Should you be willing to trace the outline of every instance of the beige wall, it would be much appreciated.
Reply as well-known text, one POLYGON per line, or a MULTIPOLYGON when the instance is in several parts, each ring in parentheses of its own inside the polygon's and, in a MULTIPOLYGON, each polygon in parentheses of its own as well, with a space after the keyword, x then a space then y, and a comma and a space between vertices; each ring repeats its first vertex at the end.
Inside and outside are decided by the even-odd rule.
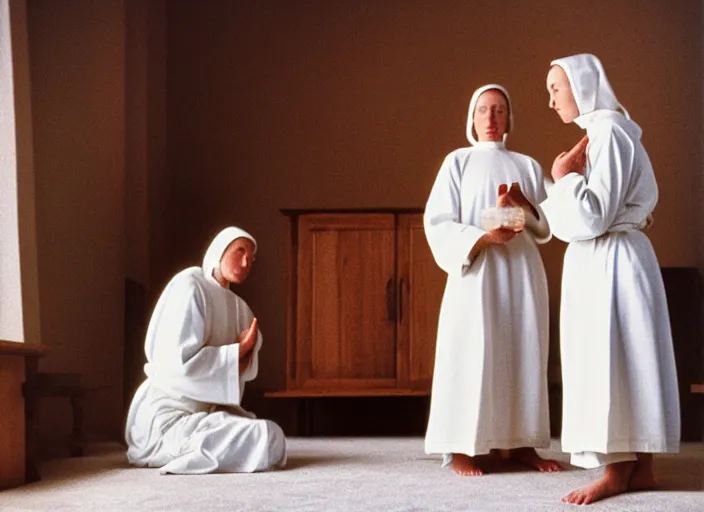
MULTIPOLYGON (((224 224, 240 224, 257 236, 262 251, 248 282, 239 290, 259 317, 267 342, 257 386, 272 389, 284 386, 284 362, 287 223, 278 208, 423 206, 440 163, 448 152, 463 145, 467 103, 474 88, 489 81, 503 83, 515 101, 515 132, 508 141, 510 149, 531 154, 547 169, 557 153, 572 146, 582 133, 575 125, 563 126, 548 108, 544 80, 551 59, 586 50, 601 57, 620 100, 644 130, 644 138, 660 183, 660 200, 651 236, 662 266, 697 266, 698 240, 690 234, 698 213, 694 202, 683 200, 700 177, 702 112, 701 77, 693 72, 701 63, 701 3, 697 0, 667 3, 656 0, 572 2, 503 2, 494 0, 426 2, 422 1, 280 1, 262 2, 202 2, 173 1, 168 3, 168 130, 169 202, 166 214, 169 252, 162 261, 169 273, 198 261, 211 236, 224 224)), ((543 250, 549 277, 555 319, 563 244, 555 240, 543 250)))
MULTIPOLYGON (((124 190, 125 144, 124 124, 125 36, 123 0, 104 0, 100 2, 32 0, 27 2, 32 109, 33 113, 38 248, 42 341, 52 350, 41 366, 46 371, 80 372, 88 386, 95 389, 87 398, 86 425, 90 432, 116 437, 120 429, 122 408, 123 308, 125 266, 124 190)), ((69 414, 68 404, 48 404, 42 408, 42 426, 45 433, 60 432, 69 414), (50 405, 56 406, 57 416, 52 415, 50 405)))

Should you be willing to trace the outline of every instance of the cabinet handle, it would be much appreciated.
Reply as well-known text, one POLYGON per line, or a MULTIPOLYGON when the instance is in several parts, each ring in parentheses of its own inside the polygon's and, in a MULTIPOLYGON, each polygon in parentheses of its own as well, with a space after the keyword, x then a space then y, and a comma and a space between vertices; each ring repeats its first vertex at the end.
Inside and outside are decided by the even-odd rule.
POLYGON ((387 319, 392 322, 396 320, 396 312, 395 289, 394 291, 395 285, 394 278, 389 278, 386 285, 387 312, 387 319))
POLYGON ((398 321, 400 322, 402 321, 403 313, 403 292, 404 280, 402 277, 399 282, 398 293, 398 321))

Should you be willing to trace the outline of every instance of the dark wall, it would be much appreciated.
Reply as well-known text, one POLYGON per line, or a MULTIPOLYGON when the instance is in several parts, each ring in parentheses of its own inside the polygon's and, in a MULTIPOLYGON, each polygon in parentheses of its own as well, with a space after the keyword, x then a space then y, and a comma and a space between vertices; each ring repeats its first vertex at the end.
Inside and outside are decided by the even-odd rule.
MULTIPOLYGON (((31 140, 34 158, 39 307, 42 343, 49 347, 51 353, 39 363, 42 371, 79 373, 91 391, 86 398, 85 430, 103 437, 121 435, 122 426, 124 311, 125 239, 125 158, 125 29, 123 0, 108 0, 100 2, 27 0, 27 27, 31 89, 32 127, 31 140)), ((41 422, 43 437, 52 437, 67 427, 67 403, 55 404, 45 401, 41 422)))

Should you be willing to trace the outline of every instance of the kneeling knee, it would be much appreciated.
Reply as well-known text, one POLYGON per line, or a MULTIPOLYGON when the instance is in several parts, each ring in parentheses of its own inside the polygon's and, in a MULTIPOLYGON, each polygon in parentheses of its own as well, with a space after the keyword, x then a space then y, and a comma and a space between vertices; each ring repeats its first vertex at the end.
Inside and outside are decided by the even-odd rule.
POLYGON ((284 432, 278 424, 270 420, 263 420, 266 432, 266 436, 269 448, 269 451, 275 464, 282 465, 285 463, 286 455, 286 440, 284 432))

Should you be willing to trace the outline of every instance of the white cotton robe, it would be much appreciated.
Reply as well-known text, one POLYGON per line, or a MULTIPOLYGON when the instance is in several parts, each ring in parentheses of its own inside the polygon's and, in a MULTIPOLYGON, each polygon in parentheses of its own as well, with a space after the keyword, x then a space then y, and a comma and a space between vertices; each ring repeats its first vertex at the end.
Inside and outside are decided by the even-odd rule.
POLYGON ((468 265, 468 253, 485 231, 479 227, 482 209, 495 207, 499 185, 517 182, 526 197, 535 205, 543 201, 545 194, 542 171, 537 162, 528 156, 506 150, 502 142, 478 142, 474 147, 458 149, 447 156, 440 169, 426 205, 424 223, 427 238, 436 262, 448 275, 440 311, 429 421, 425 439, 425 453, 479 455, 494 448, 547 447, 550 441, 547 384, 548 332, 548 297, 545 271, 535 240, 527 229, 506 244, 485 249, 468 265))
POLYGON ((578 61, 555 61, 567 70, 580 111, 592 109, 575 120, 589 135, 585 175, 570 172, 549 189, 548 198, 542 205, 555 236, 569 243, 564 259, 562 286, 560 328, 563 387, 562 449, 567 452, 596 452, 604 454, 622 452, 674 452, 679 450, 680 423, 677 381, 666 297, 658 262, 650 241, 642 230, 657 201, 657 186, 652 166, 640 139, 641 127, 614 109, 619 107, 599 63, 593 63, 590 56, 580 56, 578 61), (602 84, 598 92, 580 90, 579 77, 590 74, 585 67, 594 69, 591 84, 602 84))
MULTIPOLYGON (((127 454, 130 464, 143 467, 160 467, 162 473, 191 474, 262 471, 283 466, 286 458, 286 445, 283 431, 273 421, 258 419, 240 406, 246 382, 253 380, 258 372, 258 354, 263 340, 259 331, 250 366, 240 375, 238 334, 252 323, 253 315, 246 302, 228 289, 220 286, 212 276, 212 265, 193 267, 180 272, 168 284, 157 304, 148 328, 145 349, 148 363, 144 366, 147 378, 134 395, 128 415, 126 427, 127 454)), ((218 262, 227 244, 220 240, 221 247, 216 256, 218 262)))

